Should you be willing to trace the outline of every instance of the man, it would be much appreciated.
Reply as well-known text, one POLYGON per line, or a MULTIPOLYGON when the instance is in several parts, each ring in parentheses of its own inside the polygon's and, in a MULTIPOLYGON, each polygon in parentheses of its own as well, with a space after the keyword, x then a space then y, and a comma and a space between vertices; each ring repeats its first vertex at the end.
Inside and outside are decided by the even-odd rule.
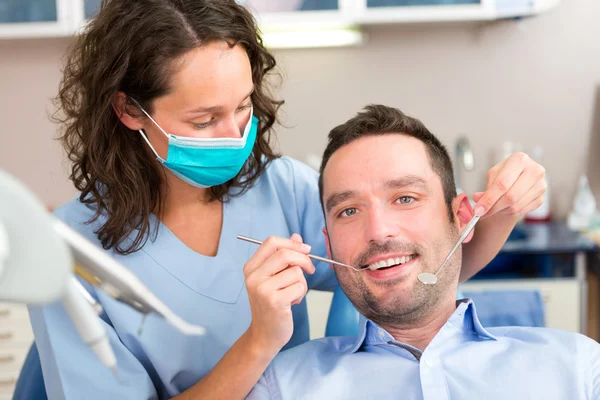
POLYGON ((439 273, 437 285, 424 285, 417 278, 420 272, 436 272, 473 214, 467 196, 456 194, 451 163, 446 149, 420 122, 395 109, 382 106, 369 106, 355 117, 331 131, 321 166, 321 197, 326 220, 325 237, 331 258, 369 270, 361 271, 336 266, 335 270, 342 289, 362 315, 358 337, 341 337, 316 340, 282 353, 274 360, 250 395, 250 399, 521 399, 600 399, 600 345, 582 335, 541 328, 508 327, 484 329, 479 322, 473 301, 455 301, 461 263, 460 248, 439 273))

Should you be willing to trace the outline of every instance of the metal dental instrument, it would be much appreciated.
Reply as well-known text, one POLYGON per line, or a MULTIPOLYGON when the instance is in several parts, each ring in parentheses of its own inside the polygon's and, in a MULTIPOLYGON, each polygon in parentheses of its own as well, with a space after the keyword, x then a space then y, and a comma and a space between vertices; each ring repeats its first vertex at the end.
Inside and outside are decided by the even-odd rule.
POLYGON ((426 272, 418 274, 418 280, 422 283, 426 285, 434 285, 438 282, 437 275, 453 255, 458 248, 463 242, 467 237, 474 227, 479 220, 481 216, 474 216, 464 229, 457 242, 439 268, 434 274, 426 272))
MULTIPOLYGON (((368 268, 369 267, 362 268, 358 268, 339 262, 333 260, 318 256, 310 254, 306 255, 310 258, 321 261, 341 266, 353 269, 353 270, 360 271, 367 270, 368 268)), ((254 239, 241 235, 237 235, 237 239, 241 240, 260 245, 264 242, 254 239)))
POLYGON ((74 282, 74 283, 78 288, 83 297, 84 297, 92 307, 96 313, 98 315, 99 315, 103 312, 103 308, 101 304, 97 302, 96 301, 89 293, 81 283, 76 279, 72 281, 74 282))

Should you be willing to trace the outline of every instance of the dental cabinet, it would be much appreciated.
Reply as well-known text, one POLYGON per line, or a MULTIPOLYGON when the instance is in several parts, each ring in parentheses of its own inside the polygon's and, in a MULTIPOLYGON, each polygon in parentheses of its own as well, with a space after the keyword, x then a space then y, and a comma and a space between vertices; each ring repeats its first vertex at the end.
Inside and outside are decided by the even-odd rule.
POLYGON ((72 16, 69 9, 72 2, 68 0, 2 0, 0 3, 0 37, 9 38, 52 37, 68 36, 72 31, 72 16))
POLYGON ((469 281, 460 285, 464 292, 492 291, 538 290, 543 302, 546 323, 547 327, 585 334, 597 340, 598 333, 597 318, 594 314, 600 312, 597 305, 598 281, 595 265, 600 248, 591 240, 571 230, 564 223, 519 224, 494 260, 483 270, 469 281))
MULTIPOLYGON (((279 0, 275 2, 260 0, 236 0, 254 11, 262 31, 266 33, 272 31, 299 31, 307 32, 315 29, 324 30, 368 27, 379 24, 485 21, 517 17, 532 16, 553 8, 561 0, 279 0)), ((73 35, 84 26, 87 20, 96 14, 101 0, 0 0, 0 38, 20 38, 65 37, 73 35)))
POLYGON ((23 363, 33 341, 33 333, 30 324, 26 306, 21 304, 7 303, 0 303, 0 400, 8 400, 12 399, 13 392, 23 363))

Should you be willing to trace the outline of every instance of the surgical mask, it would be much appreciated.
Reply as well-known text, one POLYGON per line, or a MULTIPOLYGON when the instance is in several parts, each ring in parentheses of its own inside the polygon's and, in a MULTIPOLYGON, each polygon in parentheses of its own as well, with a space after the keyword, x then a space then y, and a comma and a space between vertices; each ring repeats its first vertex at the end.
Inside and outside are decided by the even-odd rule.
POLYGON ((168 139, 168 151, 166 160, 159 156, 142 130, 138 130, 156 156, 158 160, 176 176, 190 185, 201 188, 206 188, 220 185, 234 178, 240 171, 253 150, 257 132, 258 120, 252 113, 241 138, 189 138, 166 133, 142 107, 138 106, 168 139))

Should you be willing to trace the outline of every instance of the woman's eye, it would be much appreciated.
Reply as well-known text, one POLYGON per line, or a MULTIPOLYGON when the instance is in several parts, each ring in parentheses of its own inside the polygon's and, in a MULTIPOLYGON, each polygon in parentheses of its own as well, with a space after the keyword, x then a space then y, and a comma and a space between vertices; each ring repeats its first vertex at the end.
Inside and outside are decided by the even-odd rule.
POLYGON ((210 121, 203 123, 192 123, 193 127, 197 129, 202 129, 207 127, 211 125, 213 125, 212 124, 214 120, 210 120, 210 121))
POLYGON ((343 210, 340 214, 341 217, 349 217, 354 215, 359 211, 355 208, 350 208, 343 210))
POLYGON ((413 202, 414 200, 414 198, 410 196, 404 196, 400 197, 395 201, 401 204, 409 204, 413 202))
POLYGON ((239 112, 246 110, 252 107, 252 105, 250 102, 249 104, 242 106, 241 106, 236 110, 239 112))

